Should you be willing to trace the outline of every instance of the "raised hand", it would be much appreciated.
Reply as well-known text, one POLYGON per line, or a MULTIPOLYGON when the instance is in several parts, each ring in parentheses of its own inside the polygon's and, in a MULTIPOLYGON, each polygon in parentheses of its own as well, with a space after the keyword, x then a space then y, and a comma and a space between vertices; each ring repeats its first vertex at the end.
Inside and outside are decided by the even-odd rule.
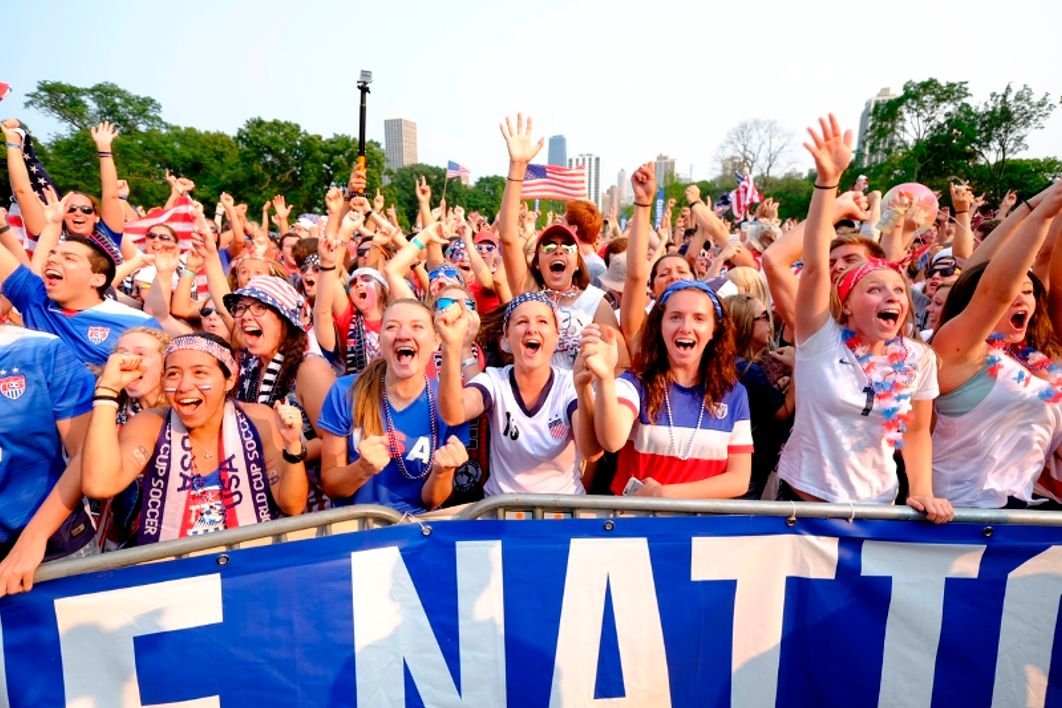
POLYGON ((375 473, 382 471, 390 462, 391 454, 388 437, 384 435, 368 436, 362 439, 357 446, 358 455, 361 461, 375 473))
POLYGON ((357 167, 355 167, 351 174, 348 184, 348 194, 362 194, 367 186, 367 179, 365 170, 357 167))
POLYGON ((341 252, 343 248, 343 242, 326 234, 318 239, 318 254, 322 267, 329 268, 335 267, 340 257, 341 252))
POLYGON ((644 204, 648 203, 652 203, 656 190, 655 173, 655 163, 647 162, 634 171, 631 177, 632 190, 634 197, 634 201, 644 204))
POLYGON ((67 212, 68 204, 72 196, 70 192, 61 199, 59 199, 53 187, 46 187, 43 191, 45 199, 41 202, 44 212, 46 223, 53 224, 61 224, 67 212))
POLYGON ((469 328, 470 322, 463 302, 455 302, 445 309, 436 313, 434 320, 436 330, 445 346, 459 347, 464 344, 469 328))
POLYGON ((280 219, 287 219, 289 216, 292 208, 286 204, 286 199, 284 195, 277 195, 273 197, 272 202, 276 215, 280 219))
POLYGON ((350 241, 355 233, 361 228, 364 223, 364 216, 360 212, 354 211, 348 211, 340 223, 339 234, 339 240, 344 243, 350 241))
POLYGON ((127 199, 130 193, 130 189, 128 181, 123 179, 117 180, 118 195, 120 199, 127 199))
POLYGON ((432 192, 425 176, 421 176, 415 179, 415 190, 418 203, 430 203, 431 196, 432 192))
POLYGON ((195 183, 190 179, 183 177, 176 178, 177 191, 181 196, 185 196, 192 192, 195 188, 195 183))
POLYGON ((600 381, 614 377, 619 357, 618 343, 613 328, 595 323, 589 323, 583 330, 580 343, 580 356, 583 360, 586 368, 596 380, 600 381))
POLYGON ((114 353, 107 360, 97 382, 97 388, 101 387, 115 391, 120 391, 132 382, 147 373, 140 356, 127 353, 114 353))
POLYGON ((295 445, 297 443, 301 442, 302 434, 302 416, 301 411, 296 407, 278 401, 274 403, 274 410, 278 427, 286 447, 295 445))
POLYGON ((969 212, 972 206, 974 199, 974 195, 968 185, 963 184, 955 185, 952 181, 949 185, 950 195, 952 204, 957 214, 964 211, 969 212))
POLYGON ((385 199, 380 190, 378 188, 375 195, 373 199, 373 211, 378 213, 382 213, 384 209, 385 205, 385 199))
POLYGON ((233 197, 226 192, 222 192, 218 199, 226 211, 235 210, 235 205, 233 197))
POLYGON ((21 145, 23 144, 23 135, 18 126, 18 121, 11 119, 5 119, 0 125, 0 131, 2 131, 6 143, 21 145))
POLYGON ((1013 208, 1017 201, 1017 193, 1013 190, 1008 190, 1002 199, 1000 205, 1000 209, 1004 211, 1008 211, 1013 208))
POLYGON ((119 132, 115 126, 108 121, 104 121, 89 130, 96 145, 97 151, 104 152, 110 151, 114 140, 117 136, 119 132))
POLYGON ((447 440, 445 445, 440 446, 435 452, 433 463, 433 467, 442 469, 455 468, 465 464, 468 460, 467 449, 457 436, 451 435, 447 440))
POLYGON ((815 161, 818 178, 817 184, 828 186, 837 184, 841 176, 852 160, 852 130, 842 132, 836 118, 832 113, 826 118, 819 118, 820 129, 818 133, 812 128, 806 129, 812 142, 803 144, 815 161))
POLYGON ((848 191, 838 196, 834 204, 834 220, 839 221, 845 219, 849 219, 855 221, 865 221, 870 218, 869 205, 869 200, 865 193, 857 191, 848 191))
POLYGON ((356 196, 350 199, 350 205, 351 209, 360 213, 363 215, 367 213, 371 209, 369 201, 364 197, 360 196, 356 196))
POLYGON ((691 184, 684 189, 684 197, 689 205, 701 200, 701 196, 699 186, 695 184, 691 184))
POLYGON ((326 213, 331 217, 337 216, 341 211, 345 200, 341 191, 336 187, 330 187, 325 196, 326 213))
POLYGON ((532 119, 529 115, 525 121, 522 113, 518 113, 515 130, 509 117, 500 125, 500 129, 507 146, 511 163, 525 165, 529 163, 542 148, 544 144, 544 138, 539 138, 537 142, 533 140, 532 129, 532 119))

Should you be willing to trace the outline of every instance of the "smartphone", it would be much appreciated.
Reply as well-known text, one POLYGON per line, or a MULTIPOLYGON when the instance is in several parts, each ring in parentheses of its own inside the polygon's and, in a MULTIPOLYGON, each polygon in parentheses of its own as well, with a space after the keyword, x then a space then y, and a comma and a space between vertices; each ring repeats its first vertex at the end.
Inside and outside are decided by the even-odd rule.
POLYGON ((626 484, 622 492, 623 496, 630 496, 646 485, 641 480, 631 477, 626 484))

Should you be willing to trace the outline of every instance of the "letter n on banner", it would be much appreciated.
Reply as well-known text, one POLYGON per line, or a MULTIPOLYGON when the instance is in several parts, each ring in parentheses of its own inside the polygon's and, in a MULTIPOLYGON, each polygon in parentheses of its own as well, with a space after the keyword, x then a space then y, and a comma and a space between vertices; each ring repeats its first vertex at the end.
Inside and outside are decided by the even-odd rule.
POLYGON ((378 708, 402 708, 406 705, 404 667, 406 667, 426 705, 465 706, 504 706, 506 702, 504 612, 501 549, 500 541, 457 542, 458 625, 461 686, 460 695, 398 547, 385 547, 352 553, 351 558, 357 705, 378 708))

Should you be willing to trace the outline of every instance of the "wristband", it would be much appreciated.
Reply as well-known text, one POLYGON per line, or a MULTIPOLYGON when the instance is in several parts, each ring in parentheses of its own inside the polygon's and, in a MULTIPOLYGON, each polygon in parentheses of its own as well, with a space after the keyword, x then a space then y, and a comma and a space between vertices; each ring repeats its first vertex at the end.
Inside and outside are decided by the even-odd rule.
POLYGON ((113 153, 110 151, 98 151, 97 153, 98 157, 111 157, 113 153))
POLYGON ((688 202, 688 207, 691 209, 695 206, 699 204, 703 205, 705 204, 703 200, 702 199, 698 199, 693 201, 688 202))
POLYGON ((422 250, 426 247, 422 241, 420 241, 419 234, 409 239, 409 243, 410 243, 417 247, 418 251, 422 250))
POLYGON ((182 268, 180 272, 180 277, 195 277, 196 273, 190 269, 186 268, 182 268))
POLYGON ((515 178, 507 177, 507 181, 516 182, 522 182, 525 180, 523 179, 519 179, 515 178))
POLYGON ((5 233, 11 229, 10 225, 6 224, 1 227, 0 228, 0 234, 1 234, 5 233))
POLYGON ((1025 206, 1029 208, 1030 212, 1034 211, 1034 207, 1030 204, 1029 205, 1028 201, 1023 199, 1022 202, 1025 206))
POLYGON ((370 209, 365 212, 364 217, 363 217, 366 222, 373 216, 374 212, 370 209))
POLYGON ((110 387, 98 385, 95 390, 95 395, 99 395, 98 393, 101 389, 109 392, 115 395, 119 394, 119 391, 110 387))
POLYGON ((92 404, 93 409, 101 407, 110 407, 117 411, 119 407, 117 399, 105 398, 94 398, 92 404))
POLYGON ((322 265, 318 267, 319 272, 320 271, 327 272, 331 271, 335 271, 337 267, 336 265, 328 266, 324 266, 322 265))
POLYGON ((20 143, 5 142, 5 145, 10 148, 15 148, 21 150, 23 149, 23 145, 20 143))
POLYGON ((285 461, 291 464, 297 464, 301 462, 304 462, 308 455, 308 451, 305 442, 301 442, 301 451, 297 454, 291 454, 286 449, 282 449, 282 456, 285 461))
POLYGON ((954 215, 969 213, 969 212, 968 208, 967 210, 962 210, 954 212, 954 215))
POLYGON ((829 190, 836 189, 839 185, 839 183, 831 186, 827 185, 820 185, 816 183, 813 188, 818 189, 829 190))
POLYGON ((651 208, 653 204, 649 203, 639 203, 635 201, 634 206, 638 207, 642 207, 651 208))

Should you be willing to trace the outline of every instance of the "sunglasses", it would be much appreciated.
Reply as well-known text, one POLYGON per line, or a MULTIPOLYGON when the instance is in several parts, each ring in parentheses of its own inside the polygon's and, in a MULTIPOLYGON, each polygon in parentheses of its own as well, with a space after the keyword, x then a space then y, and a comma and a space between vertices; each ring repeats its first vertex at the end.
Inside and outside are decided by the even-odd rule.
POLYGON ((478 252, 483 253, 490 253, 495 251, 496 247, 494 243, 490 242, 484 242, 475 245, 478 252))
POLYGON ((575 253, 577 249, 576 244, 563 244, 555 242, 550 242, 540 247, 541 252, 548 255, 553 253, 557 248, 561 248, 565 253, 570 255, 575 253))
POLYGON ((436 311, 443 311, 455 304, 463 301, 469 310, 474 311, 476 308, 474 299, 468 298, 440 297, 436 299, 435 306, 436 311))
POLYGON ((458 270, 454 268, 446 266, 441 266, 434 269, 429 272, 429 280, 433 281, 440 277, 443 277, 463 282, 463 278, 458 270))
POLYGON ((371 248, 372 247, 367 247, 365 248, 359 248, 357 251, 357 256, 360 257, 364 257, 370 252, 371 248))
POLYGON ((232 310, 232 314, 236 317, 241 317, 248 309, 253 316, 263 316, 268 310, 268 306, 258 300, 248 302, 239 302, 232 310))
POLYGON ((80 211, 83 215, 90 215, 95 213, 95 207, 88 205, 73 205, 68 208, 67 213, 72 214, 80 211))
POLYGON ((941 268, 927 271, 927 277, 933 277, 935 274, 945 278, 954 275, 959 269, 955 266, 949 266, 941 268))
POLYGON ((770 315, 768 311, 764 311, 764 312, 757 316, 753 318, 753 321, 761 321, 770 322, 770 315))
POLYGON ((175 242, 176 240, 171 234, 167 233, 147 233, 145 236, 145 240, 150 241, 154 240, 158 240, 168 242, 175 242))
POLYGON ((200 308, 199 313, 200 318, 206 318, 212 316, 216 311, 215 307, 209 306, 204 306, 200 308))

